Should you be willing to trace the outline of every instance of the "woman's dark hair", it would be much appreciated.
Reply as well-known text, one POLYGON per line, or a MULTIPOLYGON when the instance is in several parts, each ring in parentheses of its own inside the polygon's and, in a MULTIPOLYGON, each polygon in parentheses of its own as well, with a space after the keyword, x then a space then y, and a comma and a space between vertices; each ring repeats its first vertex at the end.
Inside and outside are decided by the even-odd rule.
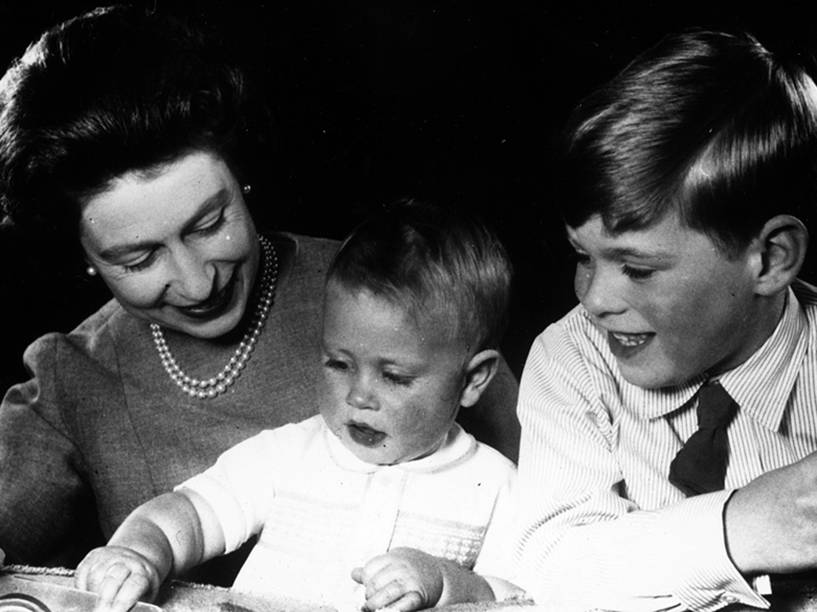
POLYGON ((171 16, 133 7, 113 6, 94 10, 66 21, 45 32, 9 69, 0 82, 0 193, 5 214, 16 225, 78 249, 77 234, 81 199, 105 189, 112 179, 126 172, 149 170, 196 149, 209 150, 223 157, 239 180, 245 180, 250 161, 265 143, 263 111, 243 72, 215 38, 171 16))
POLYGON ((673 209, 688 227, 707 233, 727 255, 742 250, 772 216, 788 212, 804 220, 817 201, 817 86, 804 68, 775 56, 750 35, 691 30, 666 37, 639 57, 603 87, 587 97, 576 108, 567 126, 559 195, 567 224, 576 228, 598 213, 609 232, 643 229, 663 219, 673 209))

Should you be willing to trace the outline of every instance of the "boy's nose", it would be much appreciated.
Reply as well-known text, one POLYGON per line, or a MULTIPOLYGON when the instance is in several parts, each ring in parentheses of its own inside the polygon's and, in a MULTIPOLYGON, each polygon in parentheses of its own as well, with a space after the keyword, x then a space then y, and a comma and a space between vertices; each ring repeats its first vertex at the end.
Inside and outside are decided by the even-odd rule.
POLYGON ((615 275, 608 271, 601 270, 597 267, 592 269, 577 269, 575 281, 575 290, 578 298, 587 311, 592 315, 600 318, 612 314, 619 314, 626 309, 626 304, 621 295, 621 289, 617 284, 615 275))

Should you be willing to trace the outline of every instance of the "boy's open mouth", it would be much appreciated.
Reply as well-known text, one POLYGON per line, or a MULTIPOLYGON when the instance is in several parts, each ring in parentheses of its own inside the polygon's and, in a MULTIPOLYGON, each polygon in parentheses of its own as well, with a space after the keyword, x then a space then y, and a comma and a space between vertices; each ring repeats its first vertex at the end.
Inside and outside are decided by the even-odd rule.
POLYGON ((642 352, 656 334, 653 333, 628 333, 608 331, 608 346, 616 359, 629 359, 642 352))
POLYGON ((363 423, 355 422, 347 422, 346 427, 348 432, 353 441, 363 446, 370 447, 380 446, 388 434, 374 429, 363 423))
POLYGON ((610 331, 609 336, 622 345, 626 347, 631 347, 638 346, 645 343, 650 338, 652 334, 646 333, 619 333, 610 331))

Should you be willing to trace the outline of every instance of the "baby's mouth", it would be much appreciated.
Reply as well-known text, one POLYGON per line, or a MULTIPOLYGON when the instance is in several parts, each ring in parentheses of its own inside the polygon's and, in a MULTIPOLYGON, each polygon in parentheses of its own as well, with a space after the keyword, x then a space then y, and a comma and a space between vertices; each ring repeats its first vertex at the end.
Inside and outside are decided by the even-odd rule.
POLYGON ((347 431, 351 439, 358 444, 370 448, 380 446, 387 436, 385 432, 374 429, 363 423, 351 421, 346 424, 347 431))

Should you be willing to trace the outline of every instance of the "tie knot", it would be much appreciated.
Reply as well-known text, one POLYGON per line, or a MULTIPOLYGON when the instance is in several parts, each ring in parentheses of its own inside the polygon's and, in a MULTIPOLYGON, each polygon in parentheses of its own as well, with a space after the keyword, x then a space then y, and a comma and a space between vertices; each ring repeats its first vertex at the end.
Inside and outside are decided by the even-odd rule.
POLYGON ((714 429, 728 426, 737 411, 737 404, 723 387, 716 381, 711 381, 704 384, 698 392, 698 405, 697 409, 699 428, 704 429, 714 429))

